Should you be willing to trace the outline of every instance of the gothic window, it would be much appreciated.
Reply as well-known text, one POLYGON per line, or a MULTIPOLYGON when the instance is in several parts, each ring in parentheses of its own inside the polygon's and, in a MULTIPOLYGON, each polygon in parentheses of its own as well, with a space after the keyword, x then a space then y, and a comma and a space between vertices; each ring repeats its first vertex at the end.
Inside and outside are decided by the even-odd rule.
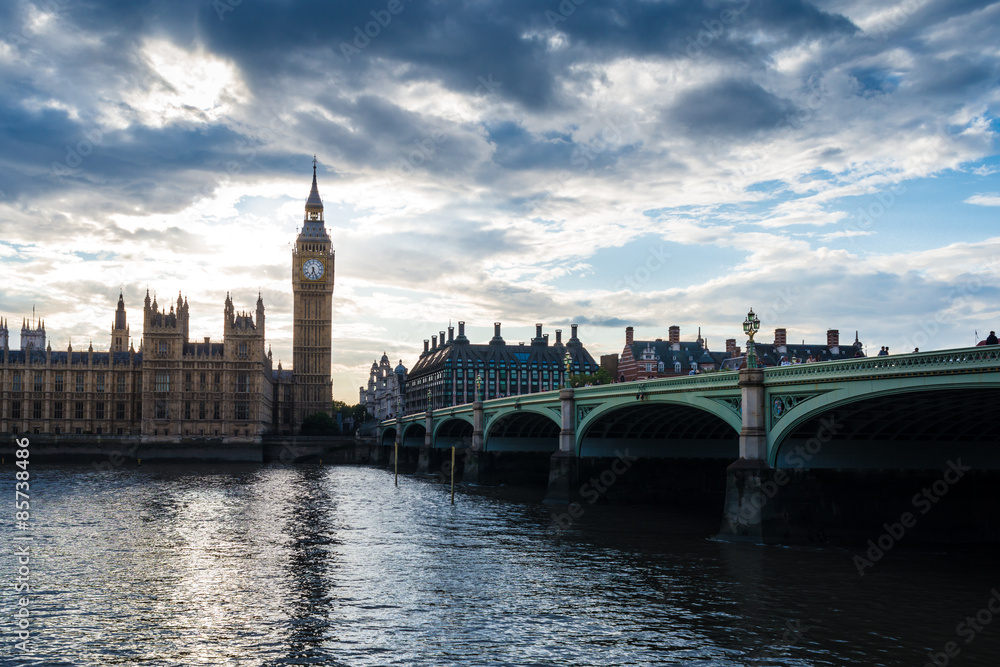
POLYGON ((167 401, 163 400, 157 400, 155 403, 155 419, 168 419, 167 401))
POLYGON ((53 404, 53 419, 63 419, 63 402, 58 401, 53 404))
POLYGON ((34 392, 40 392, 44 390, 44 379, 43 381, 44 376, 42 372, 36 371, 34 374, 34 392))
POLYGON ((54 379, 54 390, 58 392, 64 391, 64 377, 62 372, 56 372, 54 379))
POLYGON ((221 409, 220 402, 216 401, 213 406, 213 420, 221 420, 221 409))
POLYGON ((116 403, 115 414, 115 418, 121 420, 125 419, 125 402, 121 401, 116 403))
MULTIPOLYGON (((214 373, 213 391, 221 391, 221 373, 218 372, 214 373)), ((218 417, 215 418, 218 419, 218 417)))
POLYGON ((184 401, 184 420, 191 420, 191 401, 184 401))
POLYGON ((12 391, 17 392, 21 391, 21 375, 20 371, 14 371, 12 374, 12 391))
POLYGON ((105 403, 102 401, 100 401, 95 404, 95 419, 102 420, 105 418, 105 403))
POLYGON ((205 402, 200 402, 198 412, 198 419, 204 420, 206 417, 206 406, 205 402))
POLYGON ((75 388, 77 393, 82 393, 85 389, 85 378, 83 372, 76 372, 76 378, 75 376, 76 384, 75 388))
POLYGON ((248 344, 244 341, 240 341, 238 349, 238 355, 244 358, 248 356, 248 344))
POLYGON ((235 418, 238 420, 249 420, 249 403, 246 401, 237 401, 235 404, 235 418))
POLYGON ((74 407, 74 415, 76 419, 84 419, 84 403, 81 401, 76 401, 74 407))
POLYGON ((192 376, 190 372, 185 372, 184 381, 184 391, 191 391, 192 387, 192 376))
POLYGON ((126 377, 124 373, 119 373, 117 379, 117 389, 118 393, 126 393, 126 377))
POLYGON ((162 371, 158 371, 155 376, 155 391, 160 392, 165 392, 169 391, 169 372, 162 371))
POLYGON ((167 341, 160 340, 159 343, 159 356, 167 356, 169 351, 169 345, 167 341))
POLYGON ((21 419, 21 405, 20 401, 11 401, 11 417, 14 419, 21 419))
POLYGON ((34 400, 32 408, 33 412, 32 417, 35 419, 42 419, 42 401, 34 400))
POLYGON ((99 393, 104 393, 105 389, 105 373, 101 372, 96 374, 96 391, 99 393))

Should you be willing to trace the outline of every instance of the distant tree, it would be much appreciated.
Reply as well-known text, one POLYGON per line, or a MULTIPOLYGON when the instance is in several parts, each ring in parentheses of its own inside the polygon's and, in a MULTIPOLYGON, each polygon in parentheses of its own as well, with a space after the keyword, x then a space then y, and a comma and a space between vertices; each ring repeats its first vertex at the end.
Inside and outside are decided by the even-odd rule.
POLYGON ((332 435, 337 435, 340 431, 335 419, 325 412, 318 412, 305 417, 301 429, 301 435, 319 435, 323 436, 332 435))
POLYGON ((614 381, 609 371, 601 366, 595 373, 589 374, 575 374, 570 376, 570 382, 572 387, 581 387, 587 385, 609 384, 614 381))

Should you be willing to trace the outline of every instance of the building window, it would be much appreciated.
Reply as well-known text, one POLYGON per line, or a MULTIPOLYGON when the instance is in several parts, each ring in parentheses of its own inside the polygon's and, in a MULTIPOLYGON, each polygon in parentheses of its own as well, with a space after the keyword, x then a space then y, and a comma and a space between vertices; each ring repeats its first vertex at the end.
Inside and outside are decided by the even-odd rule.
POLYGON ((221 409, 220 402, 216 401, 213 407, 213 420, 221 420, 221 409))
POLYGON ((64 406, 63 402, 58 401, 53 404, 53 419, 62 419, 64 406))
POLYGON ((105 393, 105 373, 101 372, 96 374, 96 392, 101 393, 105 393))
POLYGON ((126 405, 124 401, 117 401, 115 409, 115 418, 121 420, 125 419, 125 405, 126 405))
POLYGON ((248 356, 248 346, 246 341, 240 341, 238 348, 238 356, 245 358, 248 356))
POLYGON ((83 372, 78 372, 75 374, 76 386, 76 392, 80 393, 84 392, 85 388, 85 380, 83 372))
POLYGON ((142 419, 142 402, 138 400, 135 404, 135 419, 140 420, 142 419))
POLYGON ((206 417, 206 407, 205 402, 200 402, 198 412, 198 419, 204 420, 206 417))
POLYGON ((56 372, 54 379, 54 391, 59 392, 64 391, 64 377, 62 372, 56 372))
POLYGON ((167 341, 162 341, 162 339, 159 343, 159 352, 160 356, 167 356, 169 352, 169 346, 167 341))
POLYGON ((184 391, 192 391, 192 376, 190 372, 186 372, 184 376, 184 391))
POLYGON ((95 404, 95 419, 99 420, 103 420, 105 417, 105 402, 100 401, 95 404))
POLYGON ((199 390, 205 391, 206 386, 206 374, 203 372, 199 374, 199 390))
POLYGON ((17 392, 21 392, 21 375, 20 371, 13 371, 12 376, 12 391, 17 392))
POLYGON ((191 420, 191 401, 184 401, 184 420, 191 420))
POLYGON ((36 371, 34 374, 34 391, 39 392, 44 391, 44 376, 42 372, 36 371))
POLYGON ((84 419, 84 402, 80 401, 77 401, 74 408, 75 412, 75 419, 84 419))
POLYGON ((213 391, 217 392, 221 390, 221 373, 217 372, 214 374, 213 391))
POLYGON ((249 391, 248 384, 248 372, 238 372, 236 376, 236 393, 246 393, 249 391))
POLYGON ((126 393, 126 377, 124 373, 119 373, 117 379, 117 389, 118 393, 126 393))
POLYGON ((20 401, 11 401, 11 415, 12 419, 21 419, 21 406, 20 401))
POLYGON ((168 419, 167 403, 165 400, 157 400, 155 403, 155 419, 168 419))
POLYGON ((32 406, 32 419, 42 419, 42 401, 34 400, 32 406))
POLYGON ((169 391, 169 372, 158 371, 155 376, 155 391, 160 392, 165 392, 169 391))
POLYGON ((249 420, 249 403, 246 401, 237 401, 235 404, 235 410, 236 414, 235 418, 238 420, 249 420))

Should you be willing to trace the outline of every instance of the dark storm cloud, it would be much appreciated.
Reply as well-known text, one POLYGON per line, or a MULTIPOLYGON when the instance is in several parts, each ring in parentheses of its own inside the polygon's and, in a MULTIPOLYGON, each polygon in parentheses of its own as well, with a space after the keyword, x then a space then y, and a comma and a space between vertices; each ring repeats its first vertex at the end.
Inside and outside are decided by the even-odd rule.
POLYGON ((778 129, 782 120, 789 117, 794 109, 792 103, 781 99, 754 83, 737 80, 720 81, 683 95, 667 113, 667 119, 680 125, 692 134, 719 137, 745 136, 778 129))
MULTIPOLYGON (((850 22, 799 1, 780 5, 743 2, 657 3, 636 0, 581 4, 519 0, 512 2, 404 2, 374 37, 357 38, 375 19, 386 20, 387 2, 331 3, 318 0, 256 3, 96 0, 37 4, 40 10, 52 9, 62 33, 14 39, 11 48, 30 65, 58 73, 53 78, 33 69, 4 77, 0 107, 0 132, 5 144, 0 169, 5 200, 87 191, 91 208, 98 193, 105 203, 89 213, 100 217, 118 211, 165 212, 180 210, 227 179, 286 171, 294 157, 285 150, 253 146, 253 127, 227 117, 198 126, 181 123, 113 130, 100 125, 98 104, 117 106, 127 119, 136 113, 119 97, 123 89, 157 79, 138 52, 145 39, 159 38, 185 48, 201 43, 212 54, 235 62, 249 95, 242 116, 253 115, 261 127, 288 105, 310 100, 340 119, 300 110, 282 129, 291 145, 323 145, 329 159, 361 168, 415 167, 439 174, 474 173, 483 153, 470 129, 430 120, 378 95, 374 82, 390 73, 394 81, 433 82, 462 95, 474 96, 484 80, 501 82, 490 94, 530 110, 574 108, 575 99, 562 99, 561 81, 592 76, 575 67, 630 56, 680 57, 702 31, 712 32, 711 44, 698 57, 720 59, 764 58, 766 51, 749 41, 753 30, 770 36, 769 48, 853 31, 850 22), (79 111, 75 118, 58 109, 32 109, 23 100, 52 97, 79 111), (73 150, 100 131, 102 142, 76 166, 73 150), (407 159, 419 145, 430 146, 433 154, 407 159), (566 47, 552 51, 548 39, 559 34, 566 47), (364 47, 345 57, 344 44, 364 47)), ((692 95, 674 118, 698 131, 753 132, 771 122, 786 107, 761 89, 735 85, 692 95), (727 110, 747 103, 747 112, 736 115, 727 110)), ((566 168, 578 147, 567 137, 537 137, 508 122, 490 133, 496 149, 494 164, 509 169, 566 168)), ((18 31, 33 18, 27 1, 5 5, 0 14, 18 31)), ((608 166, 617 156, 610 150, 588 167, 608 166)))

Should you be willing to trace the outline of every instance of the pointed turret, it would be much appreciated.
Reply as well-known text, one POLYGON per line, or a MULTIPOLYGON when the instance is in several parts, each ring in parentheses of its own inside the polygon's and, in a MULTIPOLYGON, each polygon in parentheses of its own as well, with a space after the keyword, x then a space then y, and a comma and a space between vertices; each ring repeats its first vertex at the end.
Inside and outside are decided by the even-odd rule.
POLYGON ((324 208, 318 191, 317 176, 317 165, 318 163, 314 155, 313 164, 313 175, 311 189, 309 196, 306 203, 306 212, 312 211, 322 213, 324 208))

